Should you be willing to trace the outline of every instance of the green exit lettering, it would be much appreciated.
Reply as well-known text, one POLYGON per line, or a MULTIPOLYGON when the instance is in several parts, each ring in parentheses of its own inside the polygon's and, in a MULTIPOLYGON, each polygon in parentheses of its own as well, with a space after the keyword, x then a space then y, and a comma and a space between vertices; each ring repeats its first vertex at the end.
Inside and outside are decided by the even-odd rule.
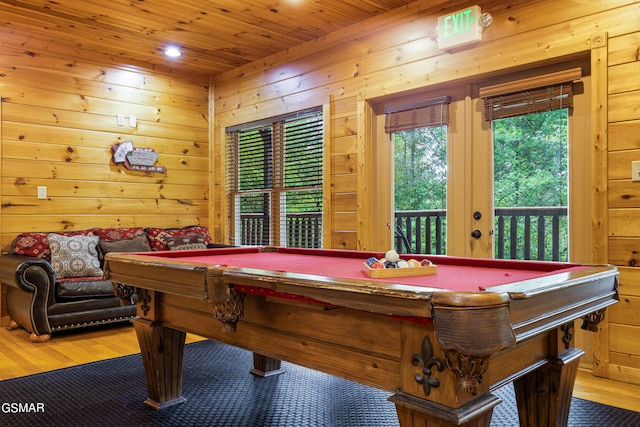
POLYGON ((450 37, 454 36, 470 31, 471 25, 474 21, 474 17, 471 9, 467 9, 445 17, 444 20, 442 29, 445 37, 450 37))

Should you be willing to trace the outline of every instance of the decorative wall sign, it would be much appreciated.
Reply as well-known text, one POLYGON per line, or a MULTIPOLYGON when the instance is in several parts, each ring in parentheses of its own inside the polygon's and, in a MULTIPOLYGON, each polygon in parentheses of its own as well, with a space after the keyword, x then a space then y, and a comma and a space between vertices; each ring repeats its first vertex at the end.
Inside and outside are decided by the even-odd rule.
POLYGON ((112 146, 113 156, 114 162, 123 164, 126 169, 147 172, 155 172, 166 173, 166 167, 162 166, 153 166, 158 158, 158 154, 151 148, 135 148, 132 141, 125 141, 123 142, 112 146))

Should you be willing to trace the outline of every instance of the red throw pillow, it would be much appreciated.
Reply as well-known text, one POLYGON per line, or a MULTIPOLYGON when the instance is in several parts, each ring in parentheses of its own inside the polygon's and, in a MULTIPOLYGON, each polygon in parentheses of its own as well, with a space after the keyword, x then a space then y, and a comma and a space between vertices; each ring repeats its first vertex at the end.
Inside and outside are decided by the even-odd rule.
MULTIPOLYGON (((27 232, 19 235, 13 240, 11 252, 15 254, 36 257, 51 261, 51 251, 48 239, 48 232, 27 232)), ((82 231, 62 232, 58 232, 56 233, 65 236, 74 236, 79 235, 88 236, 93 234, 91 230, 80 230, 82 231)))
POLYGON ((101 241, 108 241, 106 242, 115 241, 126 240, 131 239, 145 233, 144 228, 140 227, 135 227, 131 228, 96 228, 92 230, 94 235, 97 235, 101 241))
POLYGON ((167 244, 167 238, 184 236, 188 234, 203 234, 205 243, 206 244, 212 243, 212 238, 207 228, 200 226, 189 226, 182 228, 149 228, 145 229, 147 233, 149 241, 153 250, 162 251, 170 250, 167 244))

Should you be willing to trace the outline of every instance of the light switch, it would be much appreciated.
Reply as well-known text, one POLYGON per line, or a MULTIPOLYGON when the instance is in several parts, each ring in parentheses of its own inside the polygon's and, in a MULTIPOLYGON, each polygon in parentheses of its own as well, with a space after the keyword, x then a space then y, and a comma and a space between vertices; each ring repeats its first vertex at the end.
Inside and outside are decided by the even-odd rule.
POLYGON ((125 119, 124 114, 117 114, 117 125, 120 126, 125 126, 125 119))
POLYGON ((132 115, 130 116, 129 117, 129 127, 135 128, 137 124, 136 116, 132 115))
POLYGON ((47 187, 45 186, 38 186, 37 189, 37 198, 40 199, 46 199, 47 197, 47 187))
POLYGON ((640 181, 640 161, 632 161, 632 181, 640 181))

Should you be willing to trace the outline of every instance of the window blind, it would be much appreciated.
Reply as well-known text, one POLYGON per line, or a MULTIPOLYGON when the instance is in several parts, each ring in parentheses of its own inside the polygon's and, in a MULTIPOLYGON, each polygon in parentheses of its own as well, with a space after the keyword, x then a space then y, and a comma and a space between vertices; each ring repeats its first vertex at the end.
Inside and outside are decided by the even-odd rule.
POLYGON ((409 130, 423 127, 438 126, 448 124, 449 120, 450 100, 449 96, 417 101, 410 103, 387 105, 385 109, 385 132, 390 133, 409 130))
POLYGON ((277 245, 303 247, 321 247, 323 155, 323 119, 321 110, 312 110, 274 119, 272 123, 261 122, 227 129, 228 140, 226 161, 227 165, 227 192, 231 215, 230 232, 232 243, 246 245, 277 245))
POLYGON ((572 107, 573 103, 573 83, 582 77, 581 68, 575 68, 558 72, 510 82, 480 88, 479 96, 484 99, 484 118, 489 121, 502 118, 572 107))

